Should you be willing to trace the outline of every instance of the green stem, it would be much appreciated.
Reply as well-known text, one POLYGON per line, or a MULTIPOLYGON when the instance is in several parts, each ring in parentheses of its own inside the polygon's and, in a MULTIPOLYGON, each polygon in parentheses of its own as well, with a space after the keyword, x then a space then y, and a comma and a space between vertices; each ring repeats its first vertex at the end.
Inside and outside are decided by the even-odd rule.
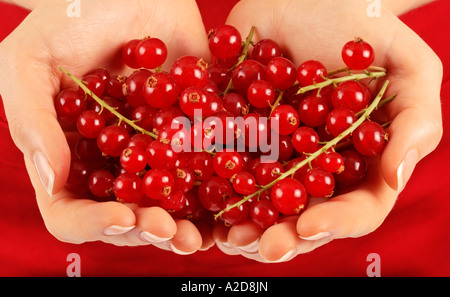
POLYGON ((330 79, 327 79, 323 82, 308 86, 303 87, 298 90, 297 94, 302 94, 309 91, 316 89, 321 89, 328 86, 332 84, 338 84, 347 81, 355 80, 359 80, 367 78, 377 78, 386 76, 386 72, 382 71, 378 72, 370 72, 366 73, 354 74, 342 77, 330 79))
POLYGON ((238 207, 244 203, 251 198, 255 196, 259 195, 273 186, 279 181, 294 174, 298 170, 311 162, 321 154, 325 152, 329 149, 337 144, 348 135, 349 135, 367 119, 370 115, 377 107, 387 88, 389 81, 386 81, 381 89, 371 104, 365 109, 363 113, 356 122, 343 132, 332 140, 326 143, 325 145, 315 152, 309 155, 306 159, 292 167, 291 169, 285 172, 273 181, 262 187, 257 191, 247 196, 243 197, 243 199, 236 203, 222 210, 214 216, 216 219, 222 215, 225 212, 235 207, 238 207))
MULTIPOLYGON (((230 69, 229 70, 230 72, 235 69, 238 65, 245 61, 245 60, 247 57, 248 53, 248 49, 252 41, 255 29, 255 28, 256 27, 252 26, 250 31, 247 37, 243 47, 242 53, 237 63, 230 69)), ((223 91, 223 95, 227 94, 231 89, 232 87, 232 80, 231 77, 226 88, 224 92, 223 91)))
POLYGON ((66 70, 61 66, 59 66, 59 69, 71 79, 81 88, 85 91, 84 92, 90 96, 97 102, 101 105, 102 111, 104 107, 105 108, 113 114, 118 118, 119 118, 119 123, 122 121, 128 124, 136 130, 144 134, 146 134, 155 139, 157 139, 158 136, 155 134, 146 130, 135 124, 135 122, 127 118, 122 115, 114 108, 110 106, 91 91, 81 80, 74 76, 66 70))

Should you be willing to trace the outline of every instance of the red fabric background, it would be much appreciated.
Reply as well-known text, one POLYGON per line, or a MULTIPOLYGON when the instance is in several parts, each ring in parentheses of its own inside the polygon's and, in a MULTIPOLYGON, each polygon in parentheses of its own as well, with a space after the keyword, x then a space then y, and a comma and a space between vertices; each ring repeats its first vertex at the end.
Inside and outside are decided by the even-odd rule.
MULTIPOLYGON (((419 34, 439 55, 445 67, 444 80, 442 88, 442 103, 444 118, 444 137, 437 150, 423 160, 417 167, 409 183, 383 225, 372 233, 362 238, 336 240, 308 254, 299 256, 287 263, 269 265, 257 263, 239 256, 226 256, 215 247, 205 252, 200 252, 187 256, 180 256, 152 247, 116 247, 98 242, 75 245, 59 242, 47 232, 37 207, 33 191, 23 164, 23 157, 10 138, 2 104, 0 108, 0 276, 66 276, 67 254, 78 253, 81 258, 81 276, 88 276, 291 276, 365 276, 368 263, 366 259, 371 252, 381 255, 381 276, 450 276, 450 232, 449 207, 450 179, 448 155, 450 144, 449 124, 450 108, 448 101, 450 97, 450 36, 449 1, 439 0, 431 4, 410 12, 402 17, 403 21, 419 34)), ((207 30, 224 22, 228 12, 237 1, 216 1, 198 0, 207 30)), ((0 42, 21 22, 28 12, 0 2, 0 42)))

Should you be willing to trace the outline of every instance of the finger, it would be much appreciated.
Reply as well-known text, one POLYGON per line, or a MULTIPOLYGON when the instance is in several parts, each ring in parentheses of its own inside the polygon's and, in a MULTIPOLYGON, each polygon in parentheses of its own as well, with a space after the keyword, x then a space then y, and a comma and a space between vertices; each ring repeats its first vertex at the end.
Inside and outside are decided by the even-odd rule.
POLYGON ((205 251, 214 246, 215 242, 213 236, 213 227, 211 223, 203 220, 194 223, 197 228, 199 231, 202 237, 202 245, 200 249, 198 250, 205 251))
POLYGON ((353 237, 359 237, 367 234, 373 231, 380 226, 392 208, 395 203, 398 193, 391 188, 385 181, 378 164, 374 164, 369 168, 367 178, 362 185, 353 191, 335 197, 326 202, 314 205, 301 214, 297 222, 297 232, 302 239, 315 241, 325 239, 329 239, 353 237))
POLYGON ((389 92, 398 96, 386 106, 389 118, 393 119, 388 131, 390 137, 387 147, 383 153, 381 166, 387 182, 394 189, 401 191, 410 177, 417 162, 434 150, 440 141, 443 133, 440 100, 440 91, 443 73, 442 64, 439 59, 425 43, 413 32, 405 26, 401 26, 394 38, 390 49, 387 63, 389 78, 392 82, 389 92), (407 56, 404 53, 405 44, 410 44, 407 56))
POLYGON ((177 254, 182 255, 186 255, 194 253, 202 247, 202 237, 199 231, 196 227, 191 221, 187 220, 176 220, 177 230, 176 234, 170 241, 169 247, 171 251, 177 254))
POLYGON ((214 225, 213 230, 213 238, 216 243, 217 247, 223 252, 228 255, 236 255, 240 254, 238 250, 230 245, 228 242, 228 234, 230 229, 231 228, 224 225, 223 222, 218 222, 214 225))
POLYGON ((141 239, 150 243, 158 243, 168 241, 173 238, 177 231, 177 225, 169 213, 163 209, 159 207, 133 207, 136 218, 136 225, 137 229, 141 230, 140 237, 141 239))
POLYGON ((7 117, 11 135, 15 143, 28 160, 32 161, 39 174, 39 178, 47 192, 51 195, 62 189, 67 179, 70 166, 70 151, 60 125, 57 120, 56 114, 53 104, 53 100, 59 87, 59 79, 53 75, 48 65, 44 65, 35 59, 24 55, 17 59, 9 59, 6 65, 6 69, 30 69, 19 73, 21 77, 17 77, 17 71, 10 71, 9 76, 2 76, 0 86, 4 100, 5 112, 7 117), (45 77, 46 83, 43 83, 40 77, 45 77))
POLYGON ((301 243, 301 239, 298 236, 296 226, 297 216, 291 216, 268 228, 261 237, 259 245, 259 253, 263 259, 268 262, 283 262, 288 261, 297 255, 297 246, 301 243))
POLYGON ((232 226, 229 231, 227 236, 228 242, 231 246, 236 248, 243 252, 250 253, 257 253, 259 245, 259 240, 264 230, 258 225, 250 220, 247 220, 243 222, 232 226))
POLYGON ((78 199, 66 191, 61 191, 52 197, 50 197, 41 184, 37 173, 33 164, 30 160, 25 159, 25 164, 27 169, 33 186, 36 192, 37 203, 45 224, 50 233, 58 239, 65 242, 76 243, 80 243, 100 240, 106 242, 114 242, 120 245, 125 245, 124 238, 118 238, 114 241, 109 237, 125 234, 135 227, 135 218, 134 214, 130 208, 123 204, 115 202, 105 202, 101 203, 87 199, 78 199))

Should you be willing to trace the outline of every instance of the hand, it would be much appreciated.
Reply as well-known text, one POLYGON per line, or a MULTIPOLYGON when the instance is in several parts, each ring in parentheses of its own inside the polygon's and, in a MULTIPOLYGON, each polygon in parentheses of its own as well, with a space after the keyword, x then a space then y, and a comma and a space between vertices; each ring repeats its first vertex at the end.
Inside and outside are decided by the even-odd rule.
POLYGON ((57 65, 62 65, 72 73, 79 77, 100 66, 117 73, 128 74, 132 71, 120 64, 117 54, 124 43, 132 38, 142 38, 149 35, 160 38, 167 44, 169 55, 165 65, 170 65, 179 56, 188 54, 203 57, 208 55, 206 35, 195 1, 185 0, 163 1, 152 1, 104 0, 81 2, 81 17, 69 17, 66 13, 68 3, 64 1, 42 0, 17 29, 0 44, 1 69, 0 73, 0 88, 10 129, 14 142, 24 154, 26 167, 36 193, 38 205, 48 230, 58 239, 66 242, 77 243, 99 240, 117 245, 140 245, 156 243, 163 248, 169 248, 179 253, 191 253, 208 243, 193 223, 183 220, 174 221, 162 208, 140 208, 115 202, 100 203, 79 198, 64 189, 70 166, 70 150, 65 136, 57 120, 52 100, 61 89, 71 85, 68 78, 63 76, 57 65))
POLYGON ((372 160, 366 180, 357 190, 336 197, 322 203, 318 200, 297 218, 289 218, 263 231, 250 222, 234 226, 229 230, 218 226, 213 235, 219 247, 229 254, 240 254, 259 261, 270 262, 286 261, 300 254, 310 251, 337 238, 360 237, 377 229, 387 216, 412 173, 416 163, 435 149, 442 136, 442 123, 440 105, 440 88, 442 77, 442 65, 431 49, 390 11, 383 6, 380 17, 369 18, 366 12, 367 2, 350 0, 338 1, 245 0, 238 3, 229 16, 227 23, 238 28, 245 37, 252 25, 256 27, 254 40, 269 38, 276 40, 297 66, 309 59, 319 59, 329 70, 342 67, 341 48, 348 41, 359 35, 374 47, 376 57, 374 65, 386 67, 391 84, 386 95, 399 94, 394 100, 386 106, 387 115, 392 122, 388 130, 390 140, 379 160, 372 160))

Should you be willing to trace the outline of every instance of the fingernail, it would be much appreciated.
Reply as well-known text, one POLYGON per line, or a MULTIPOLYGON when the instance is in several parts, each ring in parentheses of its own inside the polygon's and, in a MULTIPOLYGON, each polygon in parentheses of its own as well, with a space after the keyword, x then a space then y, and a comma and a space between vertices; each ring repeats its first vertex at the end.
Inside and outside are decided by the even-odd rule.
POLYGON ((192 254, 196 251, 186 252, 182 251, 178 249, 171 243, 169 245, 170 250, 175 253, 179 255, 187 255, 192 254))
POLYGON ((298 236, 302 239, 311 241, 318 240, 328 237, 332 234, 331 233, 326 231, 327 232, 321 232, 311 236, 307 237, 298 236))
POLYGON ((48 161, 42 152, 38 151, 34 153, 33 157, 33 161, 38 174, 40 180, 45 189, 50 196, 54 195, 53 194, 53 190, 55 178, 55 175, 48 161))
POLYGON ((418 157, 418 153, 416 149, 412 149, 406 153, 405 157, 398 167, 397 172, 397 179, 398 183, 397 187, 397 191, 402 191, 406 185, 407 182, 411 176, 417 163, 418 157))
POLYGON ((267 260, 266 258, 266 262, 271 263, 277 263, 284 262, 290 260, 295 254, 296 250, 294 247, 294 249, 289 251, 280 258, 277 260, 267 260))
POLYGON ((114 235, 118 235, 123 234, 133 229, 134 227, 135 226, 126 227, 114 225, 112 225, 104 229, 104 234, 110 236, 114 235))
POLYGON ((141 239, 150 243, 157 243, 164 242, 169 240, 174 236, 167 238, 165 238, 159 237, 151 233, 146 231, 142 231, 140 234, 141 239))
POLYGON ((259 247, 259 239, 258 239, 253 242, 247 245, 243 246, 236 247, 239 249, 245 252, 250 253, 256 253, 258 251, 259 247))

